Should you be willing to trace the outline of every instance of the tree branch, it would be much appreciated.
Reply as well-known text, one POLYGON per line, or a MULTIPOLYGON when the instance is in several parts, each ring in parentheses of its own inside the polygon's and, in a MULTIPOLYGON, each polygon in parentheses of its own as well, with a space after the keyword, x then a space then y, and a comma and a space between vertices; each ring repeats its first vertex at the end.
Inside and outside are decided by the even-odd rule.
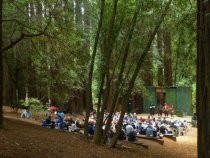
MULTIPOLYGON (((7 22, 16 23, 24 28, 30 29, 31 30, 38 31, 37 28, 33 27, 30 27, 19 20, 14 18, 15 19, 3 19, 2 22, 7 22)), ((37 25, 37 27, 38 27, 38 26, 37 25)))
POLYGON ((32 34, 26 34, 28 33, 21 32, 21 34, 18 38, 13 41, 12 41, 6 46, 1 49, 4 51, 6 51, 14 46, 18 43, 25 38, 31 38, 39 36, 44 35, 47 29, 51 22, 51 17, 50 19, 45 27, 42 31, 38 31, 40 32, 35 34, 30 33, 32 34))

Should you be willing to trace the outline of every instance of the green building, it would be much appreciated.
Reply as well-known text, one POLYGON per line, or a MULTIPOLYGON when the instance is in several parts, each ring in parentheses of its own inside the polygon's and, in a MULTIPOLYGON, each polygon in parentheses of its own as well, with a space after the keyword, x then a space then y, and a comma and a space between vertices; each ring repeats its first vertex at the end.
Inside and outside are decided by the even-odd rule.
POLYGON ((149 111, 149 105, 152 103, 157 106, 157 105, 167 103, 167 104, 172 103, 174 106, 175 112, 178 111, 176 112, 180 111, 184 113, 182 114, 191 115, 192 113, 192 87, 168 87, 164 88, 160 87, 147 87, 147 92, 143 97, 143 111, 144 113, 148 113, 149 111))

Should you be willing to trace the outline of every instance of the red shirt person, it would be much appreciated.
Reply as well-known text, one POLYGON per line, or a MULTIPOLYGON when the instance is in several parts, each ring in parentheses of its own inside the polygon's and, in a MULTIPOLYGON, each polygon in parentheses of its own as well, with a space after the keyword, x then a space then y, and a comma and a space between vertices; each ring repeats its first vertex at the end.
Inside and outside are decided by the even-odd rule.
POLYGON ((168 106, 165 102, 163 108, 165 116, 166 117, 168 117, 168 114, 169 110, 168 112, 169 108, 168 106))

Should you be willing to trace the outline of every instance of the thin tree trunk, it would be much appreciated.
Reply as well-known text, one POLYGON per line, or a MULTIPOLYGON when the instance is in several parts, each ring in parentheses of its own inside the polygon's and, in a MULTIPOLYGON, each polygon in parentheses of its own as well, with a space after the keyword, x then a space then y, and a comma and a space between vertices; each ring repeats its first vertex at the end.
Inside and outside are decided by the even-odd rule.
POLYGON ((94 143, 99 144, 101 143, 102 129, 103 120, 104 116, 104 112, 106 105, 107 107, 110 91, 110 86, 111 80, 109 72, 110 66, 110 59, 113 51, 114 39, 115 39, 113 33, 115 22, 116 15, 117 11, 117 8, 118 0, 115 0, 113 3, 113 5, 112 16, 110 20, 108 34, 107 38, 105 38, 105 47, 104 51, 105 61, 106 64, 104 65, 105 69, 106 79, 106 86, 104 100, 100 111, 96 111, 101 115, 98 115, 97 122, 96 121, 96 126, 95 130, 96 132, 94 135, 94 143))
POLYGON ((76 22, 78 30, 81 31, 82 31, 83 27, 82 20, 82 9, 81 8, 82 4, 82 0, 76 0, 75 3, 76 7, 75 5, 75 11, 76 15, 75 13, 76 16, 75 21, 76 19, 75 23, 76 22))
POLYGON ((140 6, 137 7, 139 7, 134 14, 131 25, 131 28, 129 29, 127 37, 124 39, 120 54, 123 54, 123 59, 121 65, 120 71, 118 77, 116 88, 113 99, 112 104, 110 108, 110 109, 107 121, 104 132, 103 139, 103 143, 107 142, 106 141, 106 134, 111 125, 112 117, 112 116, 114 112, 120 91, 121 83, 127 59, 130 45, 130 42, 132 38, 133 34, 137 19, 140 8, 140 6))
POLYGON ((169 9, 170 5, 172 1, 173 0, 169 0, 169 1, 166 6, 164 11, 159 21, 154 29, 154 30, 150 36, 150 37, 144 50, 142 55, 138 61, 137 65, 135 69, 131 79, 129 83, 129 86, 124 96, 124 103, 121 110, 121 114, 119 119, 117 129, 115 134, 113 138, 110 146, 113 147, 115 147, 116 144, 121 130, 122 128, 122 124, 123 120, 127 105, 128 104, 130 95, 132 90, 134 86, 135 81, 138 75, 138 73, 147 54, 151 46, 152 42, 153 41, 158 30, 160 26, 164 20, 165 17, 169 9))
POLYGON ((158 73, 157 77, 158 75, 157 81, 158 79, 158 86, 163 86, 163 60, 162 45, 162 31, 160 28, 159 31, 157 33, 157 45, 159 57, 158 73))
POLYGON ((3 47, 2 34, 3 33, 2 30, 3 32, 2 27, 2 14, 3 0, 1 0, 0 3, 0 128, 3 124, 3 83, 4 85, 3 80, 3 54, 2 47, 3 49, 2 45, 3 47))
POLYGON ((103 21, 104 13, 105 0, 101 0, 101 7, 100 16, 98 24, 98 26, 95 39, 93 50, 93 53, 91 59, 90 67, 89 71, 88 80, 86 87, 86 100, 87 98, 86 107, 86 114, 85 121, 84 132, 84 136, 87 140, 88 136, 88 132, 87 130, 88 126, 88 122, 89 118, 90 108, 92 104, 92 81, 93 75, 94 65, 97 49, 97 47, 99 39, 101 29, 103 21))

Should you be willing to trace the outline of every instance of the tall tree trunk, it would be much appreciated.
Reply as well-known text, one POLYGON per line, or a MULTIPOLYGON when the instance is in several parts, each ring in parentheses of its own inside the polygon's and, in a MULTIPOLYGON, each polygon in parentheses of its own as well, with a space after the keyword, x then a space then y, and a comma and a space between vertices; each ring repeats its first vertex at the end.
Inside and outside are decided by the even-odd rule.
POLYGON ((157 33, 157 46, 159 57, 158 72, 157 76, 158 86, 163 86, 163 59, 162 44, 162 31, 160 28, 157 33))
POLYGON ((82 20, 82 7, 81 9, 82 5, 82 0, 76 0, 75 3, 76 4, 75 9, 76 13, 75 11, 76 15, 76 19, 74 20, 76 20, 77 28, 80 28, 77 30, 82 31, 83 27, 82 20))
MULTIPOLYGON (((124 115, 128 104, 129 102, 129 98, 132 90, 134 86, 135 81, 138 75, 138 73, 141 67, 142 67, 143 61, 144 61, 147 54, 150 49, 152 43, 158 30, 164 19, 169 9, 170 5, 172 1, 173 0, 169 0, 169 1, 166 6, 165 9, 153 31, 149 38, 149 39, 145 48, 143 51, 142 55, 139 59, 134 71, 134 72, 130 81, 129 84, 128 88, 125 93, 124 98, 124 103, 121 110, 121 114, 119 119, 117 129, 115 134, 113 138, 110 146, 113 147, 116 145, 120 132, 122 128, 122 124, 124 115)), ((137 10, 140 9, 139 7, 138 5, 137 10)))
POLYGON ((170 32, 166 30, 163 34, 164 48, 164 72, 165 86, 171 86, 173 85, 172 78, 172 57, 171 42, 171 34, 170 32))
POLYGON ((88 133, 87 129, 88 127, 88 123, 90 110, 92 103, 92 99, 91 101, 92 95, 92 87, 93 73, 95 60, 97 49, 100 33, 103 21, 104 13, 105 0, 101 0, 100 15, 99 19, 98 26, 95 39, 94 44, 93 51, 91 59, 90 67, 89 71, 87 84, 86 87, 86 115, 85 119, 84 136, 86 138, 88 138, 88 133), (90 103, 87 102, 90 101, 90 103))
POLYGON ((209 117, 210 109, 210 1, 197 0, 197 4, 198 8, 197 15, 198 20, 197 25, 197 38, 198 36, 197 44, 197 104, 198 124, 198 157, 201 158, 209 158, 210 156, 210 115, 209 117))
MULTIPOLYGON (((90 17, 89 17, 90 15, 89 14, 91 10, 90 9, 90 5, 88 1, 89 0, 83 0, 84 13, 83 18, 84 28, 85 40, 84 47, 83 51, 84 49, 84 55, 85 53, 88 57, 89 59, 90 57, 89 58, 90 55, 90 17)), ((90 110, 94 109, 93 108, 92 97, 92 89, 90 89, 86 92, 88 92, 86 99, 86 102, 89 106, 90 104, 90 110)), ((88 87, 85 88, 88 89, 88 87)))
MULTIPOLYGON (((104 116, 104 111, 107 106, 109 100, 110 90, 111 81, 110 74, 109 75, 111 56, 113 51, 114 39, 115 39, 114 34, 114 28, 117 11, 117 8, 118 0, 114 0, 113 3, 112 17, 111 15, 108 31, 108 35, 104 40, 104 47, 103 54, 105 61, 104 69, 106 78, 102 78, 105 79, 106 79, 106 86, 104 99, 100 111, 96 111, 99 113, 96 124, 96 129, 95 127, 96 132, 94 135, 94 143, 99 144, 101 143, 102 129, 103 120, 104 116)), ((102 82, 104 82, 103 80, 102 82)))
POLYGON ((177 72, 178 68, 179 60, 180 52, 181 47, 180 49, 181 45, 181 40, 182 32, 179 36, 177 48, 176 53, 175 65, 174 76, 174 84, 176 87, 177 83, 177 74, 178 70, 177 72))
POLYGON ((122 80, 123 75, 125 68, 126 63, 129 51, 130 46, 130 42, 132 38, 134 30, 136 24, 139 11, 140 7, 139 5, 134 14, 133 17, 131 24, 131 26, 128 32, 126 37, 124 39, 120 54, 123 54, 123 57, 121 65, 120 70, 117 81, 113 98, 108 117, 104 132, 103 139, 103 143, 107 142, 106 141, 106 134, 111 125, 112 117, 119 96, 122 84, 121 82, 122 80))
POLYGON ((2 33, 3 29, 2 31, 2 14, 3 0, 0 0, 0 128, 3 124, 3 54, 2 47, 3 49, 2 45, 3 47, 2 35, 3 31, 2 33))
POLYGON ((153 86, 153 73, 152 69, 153 69, 152 57, 152 53, 149 53, 146 57, 145 61, 146 65, 145 63, 143 70, 144 69, 143 73, 142 74, 142 78, 144 82, 144 85, 147 86, 153 86))

